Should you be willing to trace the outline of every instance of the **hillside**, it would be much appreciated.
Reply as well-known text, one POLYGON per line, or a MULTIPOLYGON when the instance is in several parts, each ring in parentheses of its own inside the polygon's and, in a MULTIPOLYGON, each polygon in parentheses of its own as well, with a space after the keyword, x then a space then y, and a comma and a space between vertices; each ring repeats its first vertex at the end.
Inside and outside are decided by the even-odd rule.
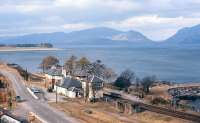
POLYGON ((70 44, 77 45, 75 44, 84 45, 82 44, 91 45, 106 45, 121 44, 140 43, 138 44, 145 43, 152 43, 152 41, 140 33, 135 31, 130 31, 126 32, 115 30, 110 28, 102 27, 98 27, 100 28, 85 29, 87 30, 76 31, 68 33, 61 32, 49 33, 43 33, 26 35, 20 36, 10 37, 0 38, 0 43, 4 44, 5 43, 11 44, 28 43, 50 43, 54 45, 57 44, 70 44))
POLYGON ((198 25, 191 27, 187 27, 180 30, 174 35, 166 40, 165 39, 165 43, 172 44, 200 44, 200 25, 198 25))

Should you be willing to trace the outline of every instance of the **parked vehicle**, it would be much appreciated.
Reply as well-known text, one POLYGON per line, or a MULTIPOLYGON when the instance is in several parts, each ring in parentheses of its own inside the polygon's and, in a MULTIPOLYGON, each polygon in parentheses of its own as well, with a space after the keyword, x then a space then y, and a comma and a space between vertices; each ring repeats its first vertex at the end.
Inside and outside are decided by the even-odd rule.
POLYGON ((41 93, 41 90, 35 87, 32 87, 31 90, 33 93, 41 93))
POLYGON ((16 96, 15 98, 16 102, 22 102, 22 100, 20 96, 16 96))

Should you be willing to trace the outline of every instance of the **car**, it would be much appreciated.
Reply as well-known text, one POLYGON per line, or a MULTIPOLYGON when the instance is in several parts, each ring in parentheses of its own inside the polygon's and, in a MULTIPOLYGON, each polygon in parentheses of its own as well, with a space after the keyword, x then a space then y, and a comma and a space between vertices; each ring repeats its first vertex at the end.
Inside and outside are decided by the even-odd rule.
POLYGON ((33 93, 41 93, 41 90, 35 87, 32 87, 31 90, 33 93))
POLYGON ((20 96, 16 96, 15 98, 16 102, 21 102, 22 100, 20 96))

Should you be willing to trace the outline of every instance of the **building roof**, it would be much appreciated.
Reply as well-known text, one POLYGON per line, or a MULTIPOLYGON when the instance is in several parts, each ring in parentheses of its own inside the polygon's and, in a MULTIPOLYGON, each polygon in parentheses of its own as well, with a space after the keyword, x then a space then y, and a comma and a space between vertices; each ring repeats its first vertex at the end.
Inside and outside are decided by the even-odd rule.
POLYGON ((62 69, 50 69, 46 72, 48 75, 55 76, 63 76, 62 71, 62 69))
POLYGON ((87 77, 87 76, 86 72, 79 70, 81 71, 75 71, 74 75, 78 77, 87 77))
POLYGON ((77 80, 72 78, 67 77, 62 81, 64 82, 61 82, 58 86, 65 88, 76 87, 77 88, 81 88, 82 87, 81 82, 77 80))
POLYGON ((93 83, 93 82, 98 83, 103 83, 104 81, 104 80, 96 76, 91 76, 90 78, 90 82, 93 83))
POLYGON ((71 87, 67 90, 69 91, 76 92, 81 90, 75 87, 71 87))

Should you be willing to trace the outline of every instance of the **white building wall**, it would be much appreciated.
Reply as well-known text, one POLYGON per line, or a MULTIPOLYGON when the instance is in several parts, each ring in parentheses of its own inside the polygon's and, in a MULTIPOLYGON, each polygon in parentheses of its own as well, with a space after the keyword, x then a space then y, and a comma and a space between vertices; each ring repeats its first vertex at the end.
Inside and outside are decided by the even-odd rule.
MULTIPOLYGON (((94 98, 94 96, 95 94, 95 98, 98 99, 102 97, 103 97, 103 91, 102 90, 94 91, 96 92, 93 91, 91 83, 87 83, 89 84, 89 96, 88 94, 89 98, 90 99, 94 98)), ((85 97, 87 92, 86 91, 86 82, 82 82, 82 87, 84 91, 84 97, 85 97)))
POLYGON ((76 93, 71 91, 67 91, 67 96, 71 98, 76 98, 76 93))
POLYGON ((54 90, 56 93, 56 89, 58 94, 63 94, 61 95, 67 96, 67 89, 60 87, 55 85, 54 90))
POLYGON ((82 82, 82 85, 84 97, 86 97, 86 92, 87 94, 86 89, 86 82, 82 82))
POLYGON ((89 99, 91 99, 95 96, 94 95, 92 88, 91 83, 89 83, 89 99))
POLYGON ((62 81, 63 79, 63 77, 61 76, 52 76, 48 74, 45 74, 45 77, 50 80, 55 79, 57 81, 62 81))
MULTIPOLYGON (((91 86, 89 86, 89 98, 91 99, 95 97, 97 99, 104 97, 103 96, 103 91, 101 91, 103 90, 93 91, 91 86)), ((90 84, 89 83, 89 85, 90 85, 90 84)))
POLYGON ((65 88, 60 87, 55 85, 54 92, 55 90, 55 93, 57 88, 57 93, 68 97, 71 98, 76 98, 76 92, 70 91, 69 91, 65 88))
POLYGON ((65 77, 67 77, 67 71, 66 70, 62 68, 62 75, 65 77))

